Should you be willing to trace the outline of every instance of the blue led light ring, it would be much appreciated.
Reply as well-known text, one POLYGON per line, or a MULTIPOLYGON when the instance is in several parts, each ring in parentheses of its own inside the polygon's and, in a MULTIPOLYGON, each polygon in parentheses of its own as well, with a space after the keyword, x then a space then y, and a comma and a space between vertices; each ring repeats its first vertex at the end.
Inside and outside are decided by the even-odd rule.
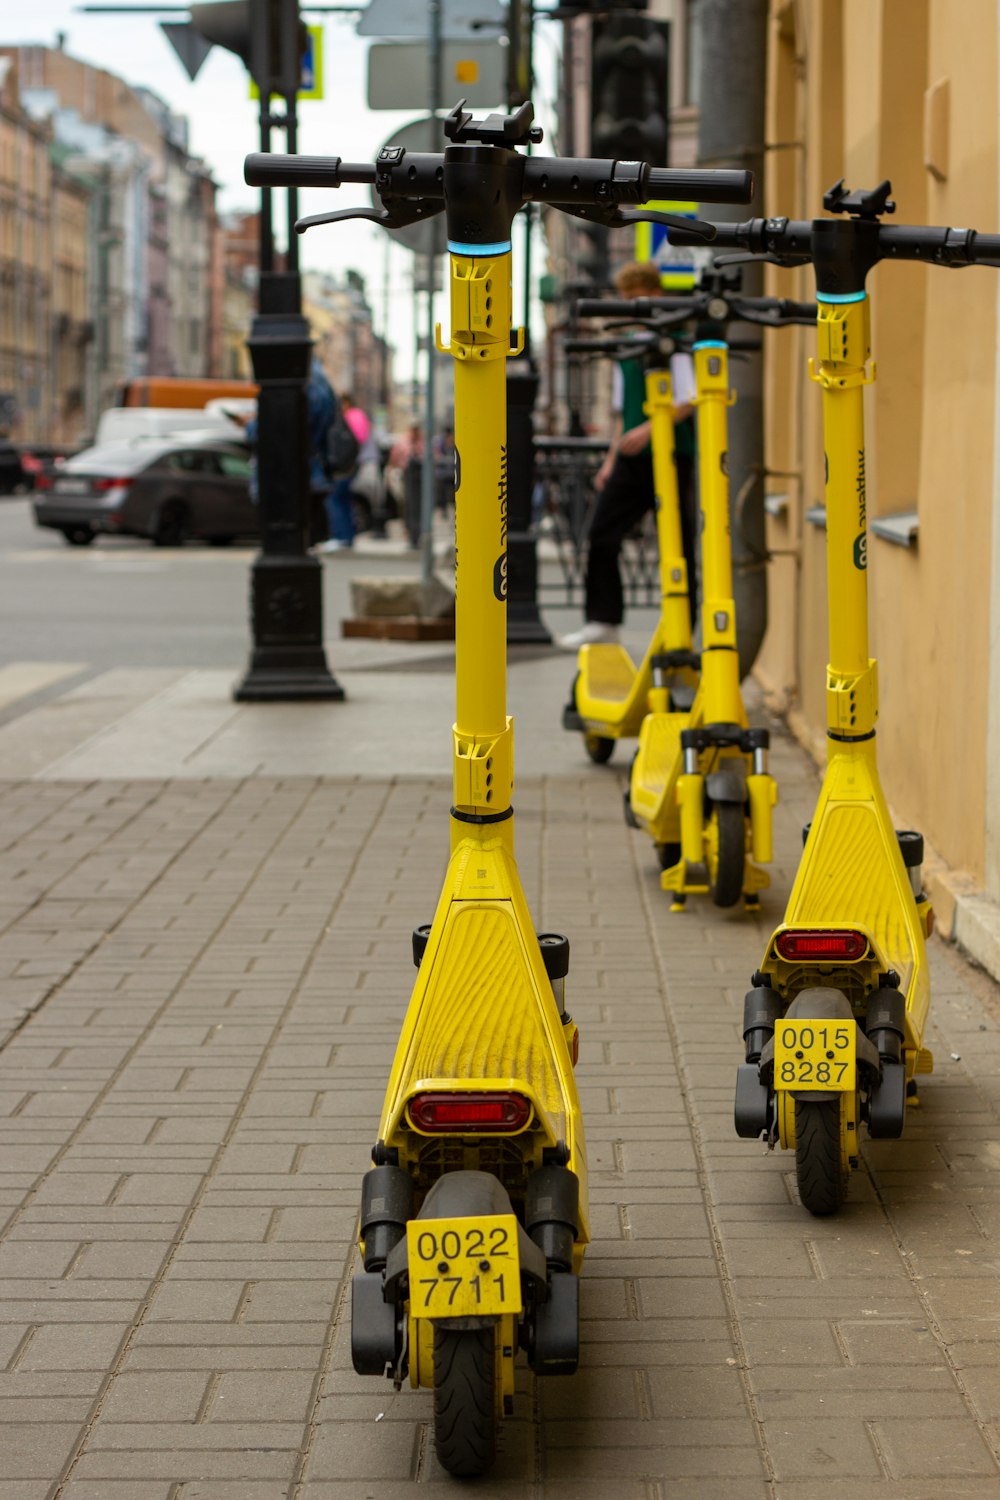
POLYGON ((448 240, 447 245, 448 253, 465 256, 495 256, 510 252, 512 247, 511 241, 501 242, 490 244, 469 244, 448 240))

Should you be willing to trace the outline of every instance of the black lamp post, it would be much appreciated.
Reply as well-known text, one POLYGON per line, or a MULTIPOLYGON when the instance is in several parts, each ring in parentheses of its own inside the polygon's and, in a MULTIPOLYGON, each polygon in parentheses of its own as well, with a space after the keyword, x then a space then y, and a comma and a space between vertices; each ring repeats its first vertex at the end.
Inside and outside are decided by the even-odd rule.
MULTIPOLYGON (((260 392, 258 400, 258 483, 261 549, 252 565, 250 599, 252 646, 247 673, 232 691, 236 701, 342 700, 346 695, 327 665, 323 640, 323 571, 321 561, 306 551, 310 467, 306 388, 312 353, 309 326, 301 311, 301 287, 294 222, 297 216, 297 192, 288 190, 288 251, 284 271, 274 270, 271 189, 261 189, 259 302, 247 343, 260 392)), ((303 48, 297 0, 250 0, 250 67, 260 92, 260 150, 270 151, 272 128, 285 128, 288 153, 297 150, 296 92, 303 48), (285 97, 285 114, 274 116, 271 103, 274 92, 285 97)), ((198 10, 229 10, 229 5, 193 7, 192 20, 200 30, 198 10)))

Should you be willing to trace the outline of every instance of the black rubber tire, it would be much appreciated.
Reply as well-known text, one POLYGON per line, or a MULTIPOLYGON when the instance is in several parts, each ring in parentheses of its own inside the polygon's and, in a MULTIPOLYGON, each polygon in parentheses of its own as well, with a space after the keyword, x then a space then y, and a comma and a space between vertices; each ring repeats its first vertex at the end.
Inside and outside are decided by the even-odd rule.
POLYGON ((231 546, 235 541, 235 536, 228 534, 212 536, 208 538, 209 544, 211 547, 223 548, 231 546))
POLYGON ((603 737, 595 734, 588 733, 584 734, 584 742, 587 753, 592 762, 596 764, 605 764, 610 760, 614 752, 616 742, 613 738, 603 737))
POLYGON ((164 504, 158 515, 152 537, 153 545, 157 547, 181 547, 189 534, 189 525, 186 507, 179 501, 171 501, 164 504))
POLYGON ((485 1473, 493 1464, 496 1454, 498 1420, 495 1387, 495 1327, 467 1330, 452 1330, 442 1325, 434 1328, 434 1429, 436 1454, 443 1467, 455 1477, 473 1477, 485 1473))
POLYGON ((848 1175, 841 1162, 840 1122, 841 1118, 841 1096, 835 1093, 829 1100, 817 1101, 795 1100, 796 1176, 799 1195, 804 1207, 814 1216, 825 1216, 836 1212, 843 1204, 847 1196, 848 1175))
POLYGON ((713 805, 711 815, 716 820, 718 833, 716 866, 714 871, 710 870, 710 891, 714 904, 721 908, 731 907, 739 901, 743 888, 746 847, 744 806, 737 802, 718 802, 713 805))
POLYGON ((655 843, 655 849, 661 870, 665 871, 672 868, 679 862, 681 855, 681 845, 677 843, 655 843))
POLYGON ((81 547, 91 545, 95 539, 95 532, 88 526, 80 525, 62 528, 62 533, 67 543, 73 546, 81 547))

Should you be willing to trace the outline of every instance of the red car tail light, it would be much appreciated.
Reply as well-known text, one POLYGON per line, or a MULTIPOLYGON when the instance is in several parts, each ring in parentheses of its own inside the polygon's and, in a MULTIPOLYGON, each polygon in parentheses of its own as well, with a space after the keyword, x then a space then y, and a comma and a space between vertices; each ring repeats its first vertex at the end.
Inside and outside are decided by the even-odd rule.
POLYGON ((35 474, 33 484, 34 489, 43 491, 53 489, 54 482, 52 476, 38 470, 35 474))
POLYGON ((788 961, 803 960, 821 961, 856 960, 864 956, 868 949, 868 941, 864 934, 855 930, 814 929, 782 932, 777 938, 776 945, 779 956, 788 961))
POLYGON ((123 477, 98 479, 92 482, 92 489, 98 492, 105 492, 128 486, 134 481, 134 476, 121 476, 123 477))
POLYGON ((416 1095, 408 1103, 408 1113, 412 1124, 419 1130, 429 1133, 461 1132, 469 1135, 492 1132, 511 1133, 521 1130, 528 1122, 532 1112, 531 1102, 522 1095, 511 1092, 487 1092, 467 1093, 436 1092, 416 1095))

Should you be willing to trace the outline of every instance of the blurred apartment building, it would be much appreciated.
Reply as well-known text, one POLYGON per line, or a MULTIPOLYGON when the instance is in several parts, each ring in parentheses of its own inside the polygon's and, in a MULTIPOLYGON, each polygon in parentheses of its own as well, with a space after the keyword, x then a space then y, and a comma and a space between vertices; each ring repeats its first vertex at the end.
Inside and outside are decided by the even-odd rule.
POLYGON ((222 249, 215 207, 215 184, 205 166, 187 152, 186 124, 152 93, 77 60, 55 47, 0 47, 5 76, 0 104, 4 148, 0 153, 0 191, 5 201, 0 278, 0 391, 10 432, 18 441, 65 443, 84 438, 122 381, 145 373, 214 374, 221 362, 222 249))
MULTIPOLYGON (((258 214, 219 215, 216 184, 205 164, 188 152, 188 124, 151 91, 71 57, 61 47, 0 46, 0 432, 21 443, 74 444, 84 441, 123 381, 143 375, 250 377, 245 340, 256 303, 260 227, 258 214)), ((361 278, 340 285, 325 277, 316 305, 317 335, 329 357, 331 378, 375 411, 387 379, 386 353, 374 336, 361 278)))

